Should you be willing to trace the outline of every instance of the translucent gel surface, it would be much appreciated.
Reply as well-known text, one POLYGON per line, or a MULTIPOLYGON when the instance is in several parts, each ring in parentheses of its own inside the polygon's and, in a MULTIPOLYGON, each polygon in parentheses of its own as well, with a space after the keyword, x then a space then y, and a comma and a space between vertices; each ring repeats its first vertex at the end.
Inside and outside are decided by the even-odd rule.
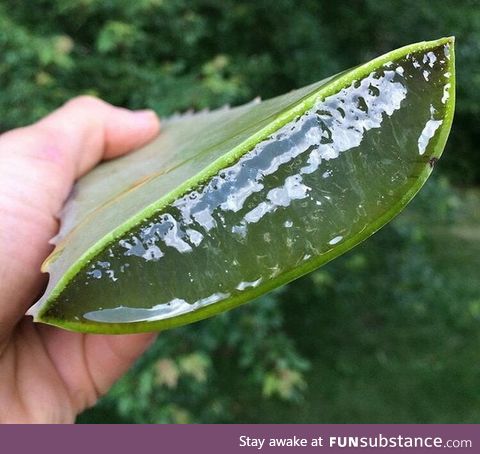
POLYGON ((349 238, 360 233, 375 219, 380 217, 408 191, 411 181, 428 162, 429 146, 441 126, 446 101, 449 97, 448 48, 443 47, 434 52, 412 54, 375 72, 319 103, 301 117, 285 126, 229 167, 221 170, 214 178, 179 199, 112 245, 88 264, 70 283, 57 302, 51 305, 46 316, 59 319, 105 323, 122 323, 160 320, 184 314, 252 290, 301 265, 318 259, 349 238))

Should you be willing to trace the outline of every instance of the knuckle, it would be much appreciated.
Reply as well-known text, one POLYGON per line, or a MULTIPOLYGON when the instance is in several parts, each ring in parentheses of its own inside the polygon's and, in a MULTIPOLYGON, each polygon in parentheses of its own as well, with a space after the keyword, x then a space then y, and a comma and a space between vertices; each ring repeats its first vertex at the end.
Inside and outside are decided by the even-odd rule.
POLYGON ((94 96, 90 95, 81 95, 76 97, 75 97, 70 100, 66 103, 66 106, 77 108, 89 108, 87 109, 102 107, 105 105, 105 102, 94 96))

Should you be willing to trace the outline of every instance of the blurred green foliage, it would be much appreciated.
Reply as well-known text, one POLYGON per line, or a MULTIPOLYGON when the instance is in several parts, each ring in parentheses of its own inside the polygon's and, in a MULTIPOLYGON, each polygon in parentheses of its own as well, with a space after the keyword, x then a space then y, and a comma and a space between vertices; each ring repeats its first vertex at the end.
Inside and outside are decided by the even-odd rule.
POLYGON ((225 1, 201 0, 1 0, 0 9, 0 131, 30 123, 75 95, 91 93, 115 104, 133 108, 151 107, 165 116, 173 112, 245 102, 258 95, 267 98, 320 79, 405 44, 454 34, 457 38, 457 111, 452 135, 438 170, 443 177, 428 183, 414 203, 402 216, 360 247, 323 268, 254 303, 206 321, 161 334, 153 347, 95 408, 80 417, 83 422, 472 422, 480 420, 480 367, 479 354, 480 286, 476 270, 480 269, 480 198, 473 192, 456 192, 446 178, 462 187, 480 182, 480 159, 476 147, 480 137, 480 2, 476 0, 408 0, 332 2, 327 0, 287 0, 225 1))
POLYGON ((259 95, 268 98, 321 79, 392 49, 412 42, 452 35, 457 35, 458 89, 458 104, 455 124, 443 167, 460 185, 480 181, 480 161, 476 146, 480 139, 480 131, 475 120, 480 114, 480 2, 476 0, 407 0, 332 2, 328 0, 263 0, 249 1, 227 0, 49 0, 1 0, 0 5, 0 108, 3 114, 0 120, 0 130, 26 124, 40 117, 71 97, 84 93, 95 94, 113 103, 133 108, 152 107, 162 115, 194 108, 217 107, 226 103, 239 104, 259 95))

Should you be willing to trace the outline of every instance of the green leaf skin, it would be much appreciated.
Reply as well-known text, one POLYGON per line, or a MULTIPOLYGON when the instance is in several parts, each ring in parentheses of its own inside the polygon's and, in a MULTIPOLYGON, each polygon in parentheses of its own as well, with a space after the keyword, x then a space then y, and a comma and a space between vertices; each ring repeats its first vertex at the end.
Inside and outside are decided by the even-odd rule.
POLYGON ((79 332, 124 333, 155 331, 190 323, 233 308, 317 268, 363 241, 399 213, 425 182, 445 145, 453 119, 455 86, 453 37, 418 43, 394 51, 329 79, 265 102, 169 119, 158 139, 137 153, 103 164, 79 181, 65 209, 56 248, 44 266, 51 276, 45 295, 29 312, 35 320, 79 332))

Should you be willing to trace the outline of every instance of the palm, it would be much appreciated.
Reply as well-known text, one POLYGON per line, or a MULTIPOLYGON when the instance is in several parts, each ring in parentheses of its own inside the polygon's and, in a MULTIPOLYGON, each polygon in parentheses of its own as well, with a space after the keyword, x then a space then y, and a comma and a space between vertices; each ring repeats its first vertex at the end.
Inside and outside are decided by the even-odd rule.
POLYGON ((44 325, 37 325, 23 315, 43 287, 45 278, 40 272, 40 266, 52 247, 47 243, 59 228, 56 216, 69 192, 75 178, 86 172, 100 160, 115 157, 141 145, 152 138, 158 132, 158 124, 152 113, 134 114, 91 98, 78 98, 33 126, 9 132, 0 137, 0 172, 2 184, 0 188, 0 318, 0 422, 72 422, 78 412, 94 404, 100 394, 104 393, 146 347, 152 339, 152 335, 110 336, 77 334, 44 325))

